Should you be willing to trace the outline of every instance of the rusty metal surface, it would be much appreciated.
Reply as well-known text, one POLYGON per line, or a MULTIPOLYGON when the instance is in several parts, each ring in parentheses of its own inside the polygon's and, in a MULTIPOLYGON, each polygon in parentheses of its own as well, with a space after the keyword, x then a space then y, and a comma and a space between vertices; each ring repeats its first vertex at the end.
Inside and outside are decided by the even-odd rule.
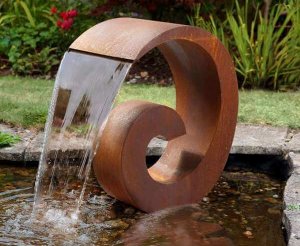
POLYGON ((236 124, 238 105, 238 95, 236 75, 232 61, 228 53, 219 40, 207 32, 198 28, 182 25, 126 18, 120 18, 98 24, 83 34, 71 45, 71 49, 124 59, 137 60, 154 47, 158 47, 168 62, 174 78, 176 90, 176 111, 167 107, 151 103, 138 101, 128 102, 115 108, 110 115, 100 141, 100 146, 94 160, 94 167, 95 173, 102 187, 110 194, 118 199, 137 207, 147 212, 158 210, 166 207, 194 202, 198 201, 209 192, 218 179, 225 165, 233 138, 236 124), (147 169, 145 162, 146 147, 151 139, 160 134, 169 140, 167 147, 163 155, 155 165, 147 169))

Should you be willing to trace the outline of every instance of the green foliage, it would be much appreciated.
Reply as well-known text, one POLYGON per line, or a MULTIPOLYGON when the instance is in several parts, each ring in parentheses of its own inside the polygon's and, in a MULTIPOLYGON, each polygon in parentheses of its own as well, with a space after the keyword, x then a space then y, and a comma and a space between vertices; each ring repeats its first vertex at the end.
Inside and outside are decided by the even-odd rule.
POLYGON ((206 29, 218 37, 228 49, 234 59, 235 64, 241 88, 267 88, 276 90, 280 89, 295 88, 300 87, 300 58, 299 54, 300 48, 300 17, 300 5, 299 1, 293 0, 289 0, 286 4, 282 3, 272 6, 268 19, 264 18, 262 12, 256 4, 254 15, 251 19, 250 2, 247 0, 242 7, 237 0, 233 9, 227 9, 225 21, 210 16, 208 20, 204 20, 200 15, 200 7, 198 6, 194 11, 194 16, 189 18, 190 23, 206 29))
POLYGON ((8 133, 0 132, 0 148, 10 146, 20 141, 20 137, 9 134, 8 133))
POLYGON ((23 126, 25 127, 36 126, 40 126, 45 124, 47 119, 47 112, 49 112, 45 109, 46 110, 39 110, 33 111, 25 110, 23 117, 23 126))
POLYGON ((30 26, 35 27, 41 22, 47 23, 51 22, 55 24, 55 21, 49 10, 51 2, 50 1, 34 0, 2 0, 0 4, 0 26, 9 26, 14 27, 12 26, 20 25, 19 26, 24 24, 24 22, 30 24, 30 26))
POLYGON ((214 17, 216 13, 214 12, 209 15, 208 20, 204 19, 203 15, 202 17, 201 15, 201 11, 204 5, 198 4, 197 3, 194 7, 192 16, 187 16, 188 21, 190 25, 200 27, 208 31, 219 38, 226 47, 228 47, 227 37, 225 37, 225 36, 223 25, 225 24, 220 25, 220 21, 215 19, 214 17))
POLYGON ((94 25, 95 21, 91 18, 87 16, 94 3, 86 4, 88 1, 54 0, 49 1, 35 0, 2 0, 0 4, 0 58, 8 62, 1 65, 1 69, 5 68, 5 65, 12 69, 14 74, 23 75, 40 75, 48 77, 54 75, 64 52, 68 49, 69 45, 85 30, 94 25), (62 19, 61 13, 71 10, 76 11, 76 15, 72 19, 67 31, 58 26, 57 21, 67 21, 62 19))
POLYGON ((27 75, 32 75, 41 74, 46 75, 50 73, 53 66, 58 65, 59 59, 57 56, 56 49, 52 46, 57 36, 56 26, 49 28, 45 23, 41 23, 32 28, 28 22, 23 26, 12 28, 4 28, 0 33, 0 53, 4 54, 12 65, 12 69, 16 74, 27 75), (53 36, 53 39, 48 38, 53 36))

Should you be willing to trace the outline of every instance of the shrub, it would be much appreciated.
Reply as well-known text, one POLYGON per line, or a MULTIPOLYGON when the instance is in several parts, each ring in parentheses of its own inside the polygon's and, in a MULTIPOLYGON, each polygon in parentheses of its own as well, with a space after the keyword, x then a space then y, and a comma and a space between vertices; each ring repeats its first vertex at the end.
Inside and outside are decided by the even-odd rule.
POLYGON ((94 19, 85 17, 89 11, 90 5, 85 5, 80 1, 72 1, 70 5, 67 1, 51 1, 29 0, 20 1, 4 0, 0 5, 0 55, 1 59, 7 59, 14 74, 23 75, 40 75, 48 77, 54 75, 63 54, 76 37, 82 32, 96 23, 94 19), (59 5, 57 8, 55 4, 59 5))
POLYGON ((50 74, 52 67, 59 64, 59 59, 54 43, 57 34, 56 27, 49 28, 45 23, 41 23, 34 27, 27 23, 24 26, 12 28, 4 28, 0 33, 0 53, 4 54, 8 59, 12 66, 14 73, 24 75, 34 75, 41 74, 45 75, 50 74))
POLYGON ((210 16, 208 20, 204 20, 200 15, 200 7, 195 8, 194 16, 189 18, 190 23, 206 29, 220 38, 231 54, 234 60, 239 80, 240 87, 245 88, 257 88, 257 87, 274 89, 274 90, 290 88, 296 88, 300 86, 300 58, 299 54, 300 44, 300 33, 299 29, 300 17, 300 3, 295 0, 289 0, 287 4, 281 3, 271 7, 268 18, 264 18, 262 12, 256 4, 254 18, 250 18, 250 6, 249 1, 245 1, 245 6, 241 7, 238 1, 235 2, 235 9, 226 9, 226 17, 224 21, 210 16))

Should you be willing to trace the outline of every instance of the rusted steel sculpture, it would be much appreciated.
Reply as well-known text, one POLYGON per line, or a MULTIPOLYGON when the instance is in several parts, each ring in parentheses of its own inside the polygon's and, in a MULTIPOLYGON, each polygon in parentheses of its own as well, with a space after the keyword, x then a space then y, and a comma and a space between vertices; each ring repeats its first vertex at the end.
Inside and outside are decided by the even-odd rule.
POLYGON ((130 101, 115 108, 110 115, 100 141, 100 146, 94 160, 94 169, 97 177, 102 186, 109 194, 122 201, 130 204, 147 212, 158 210, 166 207, 196 202, 208 193, 217 181, 225 165, 233 139, 236 124, 238 105, 238 96, 237 83, 234 66, 231 58, 227 51, 218 39, 206 31, 194 27, 175 24, 128 18, 119 18, 103 22, 91 28, 84 33, 71 45, 70 49, 123 60, 136 61, 153 48, 157 47, 165 57, 171 69, 175 83, 176 91, 176 111, 168 107, 143 101, 130 101), (169 142, 162 156, 155 165, 147 169, 145 161, 146 148, 150 140, 157 135, 164 136, 169 142))

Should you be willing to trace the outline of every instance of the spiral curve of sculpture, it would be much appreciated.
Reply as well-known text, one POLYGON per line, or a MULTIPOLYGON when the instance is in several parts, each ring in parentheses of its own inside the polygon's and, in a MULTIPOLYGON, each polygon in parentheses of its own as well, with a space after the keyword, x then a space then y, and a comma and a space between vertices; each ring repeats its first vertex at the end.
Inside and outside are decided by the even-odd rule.
POLYGON ((100 140, 100 146, 94 159, 94 170, 98 180, 107 193, 120 200, 130 204, 144 211, 149 212, 173 206, 197 202, 210 191, 218 179, 226 163, 232 142, 236 125, 238 106, 238 94, 236 74, 232 60, 228 52, 216 37, 204 30, 194 27, 175 24, 128 18, 118 18, 103 22, 89 29, 73 42, 69 49, 72 50, 133 62, 137 60, 154 48, 158 48, 166 59, 170 67, 175 84, 176 92, 176 110, 158 104, 142 101, 132 101, 126 102, 114 108, 110 114, 100 140), (166 149, 157 163, 148 169, 145 162, 146 149, 150 140, 157 136, 163 136, 168 142, 166 149))

